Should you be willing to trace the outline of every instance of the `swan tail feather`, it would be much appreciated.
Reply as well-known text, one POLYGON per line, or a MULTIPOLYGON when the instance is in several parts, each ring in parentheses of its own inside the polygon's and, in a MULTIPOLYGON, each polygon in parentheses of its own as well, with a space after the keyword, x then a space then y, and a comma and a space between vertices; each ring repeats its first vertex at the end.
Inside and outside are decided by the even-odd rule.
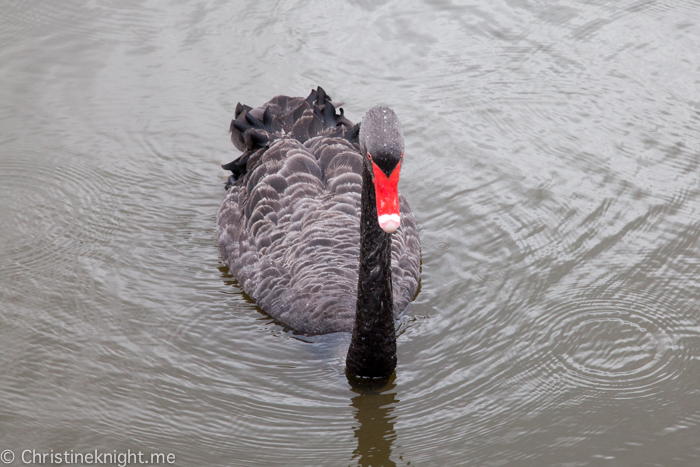
POLYGON ((342 107, 337 110, 330 97, 320 85, 305 98, 279 95, 260 107, 254 108, 238 102, 229 128, 232 144, 244 154, 230 163, 222 165, 223 169, 230 170, 234 181, 246 173, 248 160, 253 153, 270 145, 277 139, 291 137, 302 143, 317 136, 342 137, 353 143, 358 143, 359 124, 354 124, 346 118, 342 107))

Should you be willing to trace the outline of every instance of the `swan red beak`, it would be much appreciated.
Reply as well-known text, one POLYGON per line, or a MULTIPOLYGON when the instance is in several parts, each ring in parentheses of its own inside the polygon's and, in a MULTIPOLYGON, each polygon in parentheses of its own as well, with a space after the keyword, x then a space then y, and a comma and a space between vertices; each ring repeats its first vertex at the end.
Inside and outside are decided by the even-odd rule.
POLYGON ((400 160, 389 177, 376 165, 368 153, 373 168, 378 220, 380 226, 386 233, 393 233, 400 227, 400 215, 398 193, 398 185, 401 162, 400 160))

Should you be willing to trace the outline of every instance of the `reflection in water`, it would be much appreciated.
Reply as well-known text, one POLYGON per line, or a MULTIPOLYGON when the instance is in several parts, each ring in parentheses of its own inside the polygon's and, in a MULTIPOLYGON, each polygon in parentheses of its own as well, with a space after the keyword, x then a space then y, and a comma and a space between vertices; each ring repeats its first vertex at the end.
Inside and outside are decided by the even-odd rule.
POLYGON ((359 466, 385 467, 397 465, 390 459, 392 452, 392 445, 396 437, 394 426, 394 417, 392 413, 397 403, 394 380, 393 374, 388 384, 380 388, 366 388, 354 387, 353 392, 359 394, 352 398, 352 405, 356 410, 355 414, 358 424, 354 429, 357 446, 353 453, 353 459, 359 459, 359 466))

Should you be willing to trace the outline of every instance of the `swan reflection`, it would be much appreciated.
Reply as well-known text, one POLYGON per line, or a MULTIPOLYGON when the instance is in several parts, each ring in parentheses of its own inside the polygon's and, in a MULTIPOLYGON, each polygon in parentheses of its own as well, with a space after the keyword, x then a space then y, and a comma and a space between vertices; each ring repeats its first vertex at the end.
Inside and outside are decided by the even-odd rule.
POLYGON ((366 388, 355 386, 352 390, 356 395, 351 400, 351 406, 355 408, 354 416, 358 423, 354 427, 354 434, 357 441, 357 447, 353 453, 352 459, 357 461, 359 466, 366 467, 390 466, 395 467, 395 463, 391 460, 392 446, 396 438, 394 427, 395 419, 393 412, 398 402, 397 401, 393 374, 387 384, 379 388, 366 388))

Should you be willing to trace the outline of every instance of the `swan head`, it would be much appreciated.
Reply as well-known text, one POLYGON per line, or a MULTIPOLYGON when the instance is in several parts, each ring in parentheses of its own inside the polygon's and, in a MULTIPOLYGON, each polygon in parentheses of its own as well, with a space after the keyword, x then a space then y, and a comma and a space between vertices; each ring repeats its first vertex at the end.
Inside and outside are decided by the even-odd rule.
POLYGON ((359 141, 365 164, 372 175, 376 197, 378 221, 381 228, 388 233, 394 233, 400 226, 400 215, 398 195, 398 185, 401 163, 404 151, 404 138, 401 125, 393 110, 387 107, 378 106, 370 109, 363 118, 360 128, 359 141))

